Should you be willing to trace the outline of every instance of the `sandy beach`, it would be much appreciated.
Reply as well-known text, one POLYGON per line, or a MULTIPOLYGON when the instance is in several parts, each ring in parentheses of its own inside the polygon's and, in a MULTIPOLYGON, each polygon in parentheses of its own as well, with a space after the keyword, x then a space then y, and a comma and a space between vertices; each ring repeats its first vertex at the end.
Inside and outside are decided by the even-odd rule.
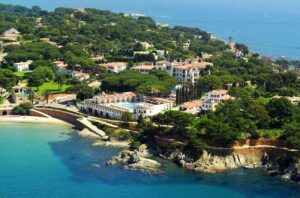
POLYGON ((46 124, 56 124, 73 126, 63 121, 53 118, 40 117, 32 116, 0 116, 0 123, 16 122, 21 123, 29 123, 46 124))

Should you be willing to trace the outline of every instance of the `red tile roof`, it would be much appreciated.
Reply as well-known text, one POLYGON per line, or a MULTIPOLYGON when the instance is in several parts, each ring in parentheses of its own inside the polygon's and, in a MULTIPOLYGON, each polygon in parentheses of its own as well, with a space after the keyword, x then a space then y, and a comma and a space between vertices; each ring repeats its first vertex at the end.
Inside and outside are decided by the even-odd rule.
POLYGON ((197 101, 187 102, 183 103, 180 107, 185 108, 191 108, 200 106, 202 103, 202 101, 200 100, 195 100, 197 101))
POLYGON ((212 63, 206 62, 200 62, 198 63, 192 64, 188 64, 176 66, 173 68, 177 69, 190 70, 188 69, 201 68, 199 69, 203 68, 203 69, 207 67, 208 65, 212 65, 212 63))

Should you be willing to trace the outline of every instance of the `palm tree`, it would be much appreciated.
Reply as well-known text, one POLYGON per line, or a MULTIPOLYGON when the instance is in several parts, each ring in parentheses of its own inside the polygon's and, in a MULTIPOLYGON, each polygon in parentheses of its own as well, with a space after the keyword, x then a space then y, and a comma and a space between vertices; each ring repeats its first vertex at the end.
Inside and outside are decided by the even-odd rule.
POLYGON ((47 103, 49 103, 50 91, 49 90, 45 90, 44 95, 43 93, 45 100, 46 98, 47 103))
POLYGON ((28 99, 31 103, 33 105, 35 97, 36 97, 35 94, 35 92, 31 89, 33 88, 28 88, 27 92, 28 94, 28 99))

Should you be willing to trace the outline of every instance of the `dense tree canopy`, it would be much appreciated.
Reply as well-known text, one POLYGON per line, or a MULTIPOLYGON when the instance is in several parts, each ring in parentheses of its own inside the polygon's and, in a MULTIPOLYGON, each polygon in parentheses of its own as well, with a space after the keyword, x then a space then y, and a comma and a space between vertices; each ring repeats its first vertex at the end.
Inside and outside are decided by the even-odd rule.
POLYGON ((171 77, 164 71, 157 71, 152 74, 148 75, 143 74, 133 71, 124 71, 116 75, 107 77, 103 79, 101 87, 103 91, 113 92, 136 91, 139 93, 150 95, 159 95, 168 94, 171 90, 176 84, 175 78, 171 77))

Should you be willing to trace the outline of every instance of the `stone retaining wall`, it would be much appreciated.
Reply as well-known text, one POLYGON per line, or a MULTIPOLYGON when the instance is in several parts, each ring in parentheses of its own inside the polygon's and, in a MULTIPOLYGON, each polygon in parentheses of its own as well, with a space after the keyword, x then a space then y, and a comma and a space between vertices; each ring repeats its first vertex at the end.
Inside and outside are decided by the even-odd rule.
POLYGON ((0 116, 11 115, 12 115, 12 109, 9 109, 5 110, 0 110, 0 116))
POLYGON ((80 130, 83 130, 85 128, 77 119, 81 117, 82 116, 71 113, 60 110, 45 108, 36 108, 36 110, 37 110, 48 115, 52 117, 66 122, 75 126, 80 130))

